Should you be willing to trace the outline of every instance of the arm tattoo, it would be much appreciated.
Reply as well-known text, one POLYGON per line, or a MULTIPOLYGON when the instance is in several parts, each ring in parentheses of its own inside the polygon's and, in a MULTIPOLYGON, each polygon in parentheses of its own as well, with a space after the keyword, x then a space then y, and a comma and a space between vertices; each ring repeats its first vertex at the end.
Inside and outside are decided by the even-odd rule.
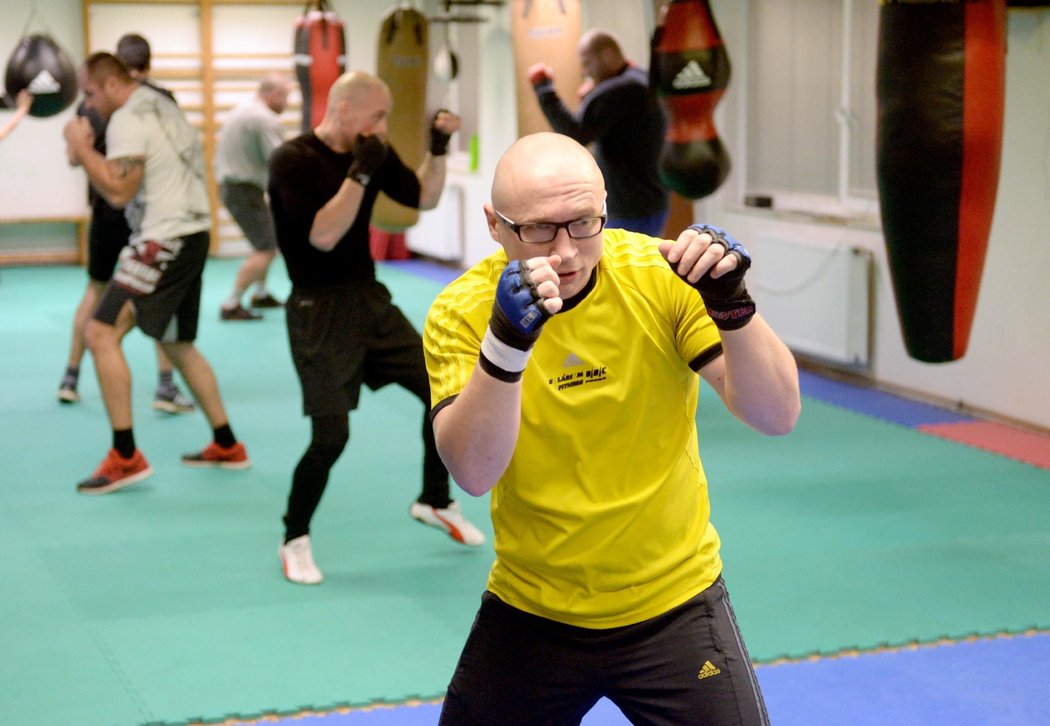
POLYGON ((115 176, 119 179, 123 179, 127 177, 134 167, 141 167, 145 164, 142 158, 133 158, 125 157, 115 161, 115 176))

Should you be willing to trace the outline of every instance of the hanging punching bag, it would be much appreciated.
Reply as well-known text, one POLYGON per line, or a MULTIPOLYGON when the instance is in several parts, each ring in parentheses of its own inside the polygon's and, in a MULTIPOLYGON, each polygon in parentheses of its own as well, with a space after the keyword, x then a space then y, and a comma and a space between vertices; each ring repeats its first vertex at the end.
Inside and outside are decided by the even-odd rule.
POLYGON ((534 64, 542 62, 554 69, 554 86, 560 98, 565 99, 569 109, 575 111, 579 104, 577 90, 583 81, 577 46, 581 36, 582 16, 582 3, 578 0, 511 0, 511 39, 514 61, 515 90, 517 114, 517 133, 518 137, 552 129, 538 102, 533 86, 527 75, 527 70, 534 64))
POLYGON ((5 73, 6 92, 12 99, 25 88, 34 96, 28 114, 35 117, 48 117, 60 113, 72 104, 78 94, 78 85, 76 71, 69 57, 48 34, 33 34, 22 38, 10 56, 5 73))
MULTIPOLYGON (((382 17, 377 44, 376 75, 388 85, 392 96, 392 111, 388 119, 388 138, 404 163, 414 170, 420 166, 426 153, 429 134, 429 122, 426 109, 426 91, 429 66, 429 48, 428 21, 423 14, 409 6, 402 5, 391 9, 382 17)), ((372 224, 387 232, 399 232, 415 224, 419 217, 419 210, 399 204, 381 192, 373 209, 372 224)))
POLYGON ((710 195, 720 187, 730 171, 730 159, 714 125, 713 113, 730 80, 730 61, 707 0, 672 0, 663 9, 662 19, 654 32, 650 65, 650 86, 664 105, 668 120, 665 143, 660 156, 660 172, 663 183, 670 189, 690 199, 698 199, 710 195))
POLYGON ((913 358, 926 362, 946 362, 962 358, 967 348, 993 214, 999 175, 1005 89, 1006 0, 944 0, 935 3, 881 0, 877 65, 877 175, 883 231, 900 323, 907 352, 913 358))
POLYGON ((304 133, 316 127, 324 117, 329 90, 337 78, 345 71, 346 61, 345 25, 329 6, 327 0, 318 0, 312 3, 307 2, 302 15, 295 23, 294 40, 294 56, 296 72, 302 95, 302 128, 304 133))

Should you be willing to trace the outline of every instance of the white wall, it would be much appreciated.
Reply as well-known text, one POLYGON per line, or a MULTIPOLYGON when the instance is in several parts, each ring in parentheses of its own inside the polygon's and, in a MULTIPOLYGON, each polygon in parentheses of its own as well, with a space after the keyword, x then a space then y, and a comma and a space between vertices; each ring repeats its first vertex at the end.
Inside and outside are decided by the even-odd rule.
MULTIPOLYGON (((718 194, 695 204, 696 217, 722 224, 746 241, 760 234, 787 234, 830 243, 845 242, 873 250, 877 269, 873 374, 879 382, 1050 429, 1050 307, 1045 300, 1050 281, 1050 90, 1045 78, 1050 65, 1050 10, 1010 10, 1004 147, 998 201, 969 350, 962 360, 946 364, 925 364, 909 359, 902 344, 881 235, 877 229, 808 223, 738 206, 741 191, 736 172, 718 194)), ((491 20, 475 27, 480 58, 462 57, 463 64, 474 64, 478 87, 479 108, 459 110, 476 113, 481 138, 479 171, 454 171, 449 182, 463 187, 466 263, 472 263, 496 249, 486 231, 480 206, 487 200, 492 170, 501 152, 515 139, 514 79, 508 6, 477 11, 491 20)), ((28 119, 0 148, 0 216, 33 207, 60 213, 69 200, 82 200, 83 176, 65 166, 60 132, 69 112, 50 120, 28 119)), ((733 78, 716 114, 717 127, 741 170, 743 79, 747 72, 742 52, 734 52, 744 46, 744 4, 736 0, 713 0, 712 5, 733 63, 733 78)), ((650 0, 615 2, 584 0, 584 28, 601 24, 620 35, 629 56, 646 65, 652 17, 650 0)), ((378 22, 393 0, 333 0, 333 7, 348 24, 350 67, 373 70, 378 22)), ((48 29, 76 60, 83 56, 78 0, 48 0, 48 29)), ((31 10, 27 0, 5 13, 8 22, 0 26, 0 55, 9 55, 31 10)))
MULTIPOLYGON (((882 236, 878 230, 802 223, 739 207, 740 190, 733 176, 717 195, 696 205, 697 215, 720 223, 745 239, 769 232, 833 242, 842 241, 873 250, 877 272, 874 332, 873 375, 878 382, 1050 429, 1050 306, 1045 302, 1050 280, 1050 87, 1045 78, 1050 65, 1050 10, 1010 10, 1008 18, 1007 88, 1003 154, 997 205, 968 353, 959 361, 940 364, 920 363, 908 357, 901 338, 882 236)), ((734 66, 734 80, 738 81, 744 57, 733 48, 743 48, 743 7, 737 0, 714 0, 713 5, 734 66)), ((742 135, 739 112, 744 84, 732 82, 719 110, 719 128, 739 159, 742 135)))
MULTIPOLYGON (((73 113, 75 104, 58 115, 46 118, 27 117, 0 145, 0 218, 80 215, 87 211, 86 183, 82 172, 68 167, 61 130, 73 113)), ((83 55, 80 0, 48 0, 45 26, 39 12, 30 23, 34 6, 41 5, 28 0, 2 3, 4 23, 0 23, 0 61, 5 69, 28 21, 27 33, 49 33, 77 67, 83 55)), ((0 249, 57 249, 75 247, 72 228, 55 230, 55 236, 35 236, 25 239, 14 238, 0 227, 0 249)), ((0 123, 6 123, 11 111, 0 111, 0 123)))

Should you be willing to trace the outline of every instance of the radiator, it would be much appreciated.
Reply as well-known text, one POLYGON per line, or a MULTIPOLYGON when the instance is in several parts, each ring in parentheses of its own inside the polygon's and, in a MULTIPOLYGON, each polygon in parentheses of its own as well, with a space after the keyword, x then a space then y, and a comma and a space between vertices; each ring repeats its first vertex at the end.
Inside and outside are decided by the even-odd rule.
POLYGON ((748 287, 762 316, 795 353, 834 364, 868 369, 869 365, 871 341, 871 295, 873 258, 870 250, 846 245, 823 245, 783 236, 759 235, 746 244, 752 254, 753 265, 747 276, 748 287))

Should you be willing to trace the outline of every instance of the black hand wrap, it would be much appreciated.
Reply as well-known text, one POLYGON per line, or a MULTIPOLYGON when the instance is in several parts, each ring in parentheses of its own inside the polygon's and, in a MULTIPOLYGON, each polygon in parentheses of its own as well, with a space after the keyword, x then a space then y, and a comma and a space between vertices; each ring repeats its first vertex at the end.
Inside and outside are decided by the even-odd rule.
POLYGON ((710 316, 720 330, 734 330, 744 327, 756 313, 756 307, 744 284, 744 276, 751 264, 751 257, 745 248, 722 228, 709 225, 693 225, 689 228, 710 235, 714 243, 721 244, 726 250, 726 254, 734 254, 738 260, 737 267, 717 279, 712 278, 709 270, 696 283, 689 283, 700 293, 710 316))
POLYGON ((388 151, 388 146, 382 138, 376 135, 365 136, 358 135, 352 147, 353 161, 347 172, 347 177, 360 184, 367 187, 373 175, 386 158, 388 151))
POLYGON ((441 109, 434 114, 430 129, 430 151, 431 155, 436 157, 445 155, 451 138, 451 134, 445 133, 436 126, 437 117, 442 113, 448 113, 447 109, 441 109))

